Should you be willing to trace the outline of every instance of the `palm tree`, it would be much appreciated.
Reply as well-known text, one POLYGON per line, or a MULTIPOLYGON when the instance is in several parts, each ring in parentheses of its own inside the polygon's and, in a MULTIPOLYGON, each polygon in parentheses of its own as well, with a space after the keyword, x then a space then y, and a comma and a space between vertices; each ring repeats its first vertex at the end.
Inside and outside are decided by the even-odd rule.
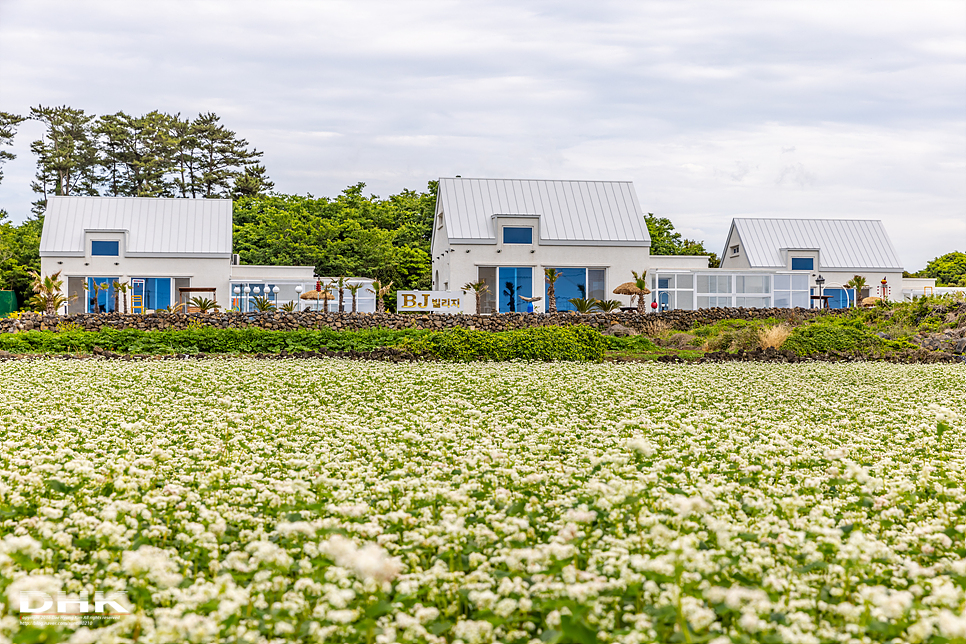
POLYGON ((482 301, 483 295, 489 292, 489 288, 486 284, 484 280, 479 280, 476 282, 470 282, 463 285, 462 290, 467 291, 473 291, 475 295, 476 309, 476 314, 482 314, 482 301))
POLYGON ((68 299, 60 293, 63 287, 63 281, 60 277, 62 270, 42 278, 37 271, 29 271, 32 281, 32 290, 37 294, 28 302, 37 309, 42 308, 47 315, 54 315, 60 307, 67 303, 68 299))
POLYGON ((845 283, 844 287, 848 289, 850 288, 855 290, 855 295, 854 306, 858 306, 861 296, 861 291, 865 288, 867 283, 865 278, 859 275, 854 275, 852 279, 845 283))
POLYGON ((619 300, 596 300, 595 306, 599 311, 604 312, 611 312, 616 311, 620 309, 622 304, 619 300))
POLYGON ((339 313, 344 313, 344 292, 347 285, 346 279, 344 276, 340 276, 337 281, 333 282, 338 288, 338 309, 339 313))
POLYGON ((102 284, 96 281, 89 279, 84 285, 84 289, 90 293, 89 302, 90 306, 96 314, 98 306, 98 298, 99 292, 103 290, 106 291, 111 287, 106 283, 102 284))
MULTIPOLYGON (((275 306, 267 296, 263 297, 255 297, 253 300, 256 311, 261 312, 269 312, 277 310, 275 306)), ((324 300, 327 306, 328 300, 324 300)))
POLYGON ((597 305, 597 300, 593 298, 571 298, 567 301, 572 304, 577 312, 583 314, 590 313, 594 311, 597 305))
MULTIPOLYGON (((190 300, 190 305, 198 309, 200 313, 205 314, 211 311, 216 311, 221 308, 215 301, 208 298, 200 297, 195 297, 190 300)), ((260 301, 263 300, 268 301, 268 298, 255 298, 256 309, 260 311, 265 309, 258 308, 260 301)))
POLYGON ((119 296, 121 296, 123 304, 123 313, 127 314, 128 310, 127 301, 127 293, 131 290, 128 282, 114 281, 113 283, 114 291, 114 303, 116 312, 120 312, 118 305, 119 296))
POLYGON ((554 268, 545 268, 545 278, 547 285, 547 313, 556 313, 557 311, 555 292, 555 283, 561 274, 554 268))
POLYGON ((366 289, 370 292, 374 293, 376 297, 376 310, 381 313, 385 312, 385 304, 383 297, 390 292, 393 282, 389 282, 387 285, 383 286, 379 280, 374 280, 372 284, 374 288, 366 289))
POLYGON ((351 312, 356 314, 357 310, 357 292, 362 288, 363 284, 359 283, 353 284, 349 284, 345 287, 350 291, 352 299, 352 305, 351 312))
POLYGON ((639 275, 636 271, 632 271, 636 286, 642 291, 642 294, 638 295, 638 304, 637 302, 638 313, 642 314, 646 312, 646 303, 643 292, 647 290, 646 277, 646 270, 639 275))
MULTIPOLYGON (((325 296, 331 296, 332 289, 335 282, 331 280, 330 282, 322 286, 321 291, 325 296)), ((325 297, 323 300, 323 312, 327 314, 329 311, 329 301, 330 297, 325 297)))

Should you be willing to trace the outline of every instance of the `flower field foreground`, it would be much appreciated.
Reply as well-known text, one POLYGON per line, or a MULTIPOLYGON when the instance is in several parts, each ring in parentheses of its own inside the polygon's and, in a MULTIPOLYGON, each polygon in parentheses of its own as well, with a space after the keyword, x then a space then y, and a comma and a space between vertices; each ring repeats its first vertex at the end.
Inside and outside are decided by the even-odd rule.
POLYGON ((585 365, 567 364, 387 364, 372 362, 221 360, 186 362, 15 361, 0 363, 0 602, 0 640, 20 642, 553 642, 964 642, 966 573, 966 369, 956 365, 822 364, 585 365), (64 599, 67 612, 87 598, 95 614, 43 622, 22 603, 25 590, 64 599))

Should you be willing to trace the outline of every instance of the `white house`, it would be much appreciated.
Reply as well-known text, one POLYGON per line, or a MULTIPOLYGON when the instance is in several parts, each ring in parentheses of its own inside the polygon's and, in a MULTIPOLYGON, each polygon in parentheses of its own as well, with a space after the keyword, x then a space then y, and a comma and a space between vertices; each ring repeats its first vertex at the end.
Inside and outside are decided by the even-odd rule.
POLYGON ((846 292, 845 284, 857 275, 866 279, 867 287, 858 297, 876 296, 886 299, 901 299, 904 285, 902 265, 882 222, 877 220, 735 218, 732 223, 722 255, 721 271, 761 271, 775 274, 773 289, 777 291, 791 291, 792 282, 798 281, 797 293, 788 295, 799 299, 792 306, 809 306, 806 294, 817 294, 818 280, 822 279, 822 294, 830 297, 829 305, 835 308, 845 307, 856 294, 846 292))
MULTIPOLYGON (((42 275, 49 275, 60 271, 65 284, 69 313, 114 311, 114 283, 129 284, 128 307, 133 313, 160 310, 199 297, 214 300, 224 308, 252 310, 258 297, 266 297, 275 304, 299 300, 299 293, 317 288, 313 266, 260 266, 240 265, 232 251, 232 204, 231 200, 109 197, 50 197, 45 214, 40 249, 42 275), (95 292, 94 283, 104 288, 95 292)), ((375 297, 364 288, 360 292, 360 311, 374 311, 375 297)), ((352 282, 370 285, 372 280, 352 278, 352 282)), ((301 308, 312 305, 300 301, 301 308)))
POLYGON ((481 279, 490 287, 484 302, 484 312, 526 311, 528 303, 520 297, 543 297, 534 310, 542 310, 546 297, 543 268, 556 268, 562 275, 555 287, 558 310, 572 309, 569 298, 621 299, 611 293, 616 285, 632 279, 632 271, 648 271, 651 304, 660 310, 718 307, 818 307, 824 297, 830 307, 845 307, 857 297, 875 296, 893 300, 930 291, 935 281, 903 279, 903 268, 881 221, 849 220, 733 219, 720 268, 708 269, 708 257, 650 255, 651 240, 632 182, 469 179, 440 178, 432 243, 433 289, 452 292, 481 279), (866 278, 867 288, 861 293, 847 292, 843 285, 857 275, 866 278))
POLYGON ((561 275, 554 288, 557 310, 571 310, 570 298, 621 299, 626 305, 629 301, 611 294, 615 286, 632 279, 632 271, 642 272, 657 267, 687 269, 707 268, 708 257, 659 257, 649 255, 651 241, 633 184, 625 181, 574 181, 454 178, 440 178, 432 240, 433 288, 439 291, 456 291, 469 282, 485 281, 490 291, 484 299, 484 312, 527 311, 528 303, 520 298, 541 297, 534 309, 545 310, 546 294, 544 268, 555 268, 561 275))

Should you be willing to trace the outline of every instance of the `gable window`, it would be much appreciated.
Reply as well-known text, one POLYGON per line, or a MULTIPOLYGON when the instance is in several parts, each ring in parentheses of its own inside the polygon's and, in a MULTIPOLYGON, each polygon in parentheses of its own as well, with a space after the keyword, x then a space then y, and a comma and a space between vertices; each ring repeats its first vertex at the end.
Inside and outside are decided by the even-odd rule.
POLYGON ((119 256, 119 241, 92 240, 91 245, 91 256, 119 256))
POLYGON ((505 226, 503 229, 503 244, 532 244, 532 227, 513 227, 505 226))
POLYGON ((739 245, 733 245, 735 246, 731 246, 731 254, 736 256, 739 252, 739 245))
POLYGON ((809 271, 814 270, 814 258, 808 257, 793 257, 791 261, 791 270, 798 270, 809 271))

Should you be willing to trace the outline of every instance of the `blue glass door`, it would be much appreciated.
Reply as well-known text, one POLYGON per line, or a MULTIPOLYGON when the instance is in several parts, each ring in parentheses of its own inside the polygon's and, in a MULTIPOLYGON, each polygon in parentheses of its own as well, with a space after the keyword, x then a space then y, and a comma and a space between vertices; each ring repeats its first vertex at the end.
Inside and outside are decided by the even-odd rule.
POLYGON ((528 303, 519 298, 524 297, 532 297, 532 268, 499 267, 498 291, 499 307, 499 312, 526 312, 528 308, 528 303))
POLYGON ((88 278, 88 289, 86 294, 87 300, 87 312, 90 313, 114 312, 114 288, 113 284, 117 278, 99 277, 96 278, 88 278), (95 292, 95 283, 98 287, 95 292))
MULTIPOLYGON (((576 310, 570 299, 587 299, 586 268, 557 268, 558 277, 554 285, 556 306, 558 311, 571 311, 576 310)), ((547 298, 548 284, 545 289, 544 297, 547 298)))

